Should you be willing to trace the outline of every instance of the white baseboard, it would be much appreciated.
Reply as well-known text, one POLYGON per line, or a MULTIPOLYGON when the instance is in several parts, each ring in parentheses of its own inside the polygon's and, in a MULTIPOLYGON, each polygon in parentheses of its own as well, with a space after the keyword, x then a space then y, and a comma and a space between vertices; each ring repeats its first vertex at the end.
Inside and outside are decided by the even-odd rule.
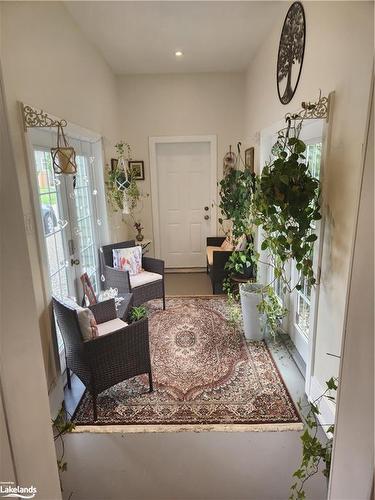
MULTIPOLYGON (((325 432, 329 426, 335 424, 335 405, 331 401, 326 398, 322 398, 319 407, 320 415, 318 415, 318 419, 323 428, 325 432)), ((321 385, 320 381, 314 376, 311 379, 310 388, 309 401, 313 401, 321 396, 325 392, 325 387, 321 385)))

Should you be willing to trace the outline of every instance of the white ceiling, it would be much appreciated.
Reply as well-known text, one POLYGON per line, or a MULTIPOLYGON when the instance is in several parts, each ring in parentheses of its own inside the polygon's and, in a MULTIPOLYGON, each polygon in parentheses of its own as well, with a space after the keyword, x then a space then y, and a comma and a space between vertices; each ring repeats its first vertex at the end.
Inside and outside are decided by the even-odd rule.
POLYGON ((245 70, 259 45, 265 38, 275 22, 279 22, 281 28, 287 8, 286 2, 274 1, 149 1, 123 1, 119 2, 103 1, 75 1, 64 2, 68 10, 90 41, 97 47, 116 74, 155 73, 226 72, 245 70), (177 50, 182 50, 185 55, 178 60, 173 53, 177 50))

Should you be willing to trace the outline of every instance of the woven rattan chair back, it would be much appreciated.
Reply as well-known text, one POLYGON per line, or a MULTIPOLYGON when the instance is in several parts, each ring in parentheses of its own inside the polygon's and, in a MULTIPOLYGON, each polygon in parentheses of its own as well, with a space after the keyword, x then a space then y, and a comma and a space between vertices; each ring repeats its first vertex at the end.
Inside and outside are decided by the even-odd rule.
POLYGON ((67 364, 72 371, 77 374, 85 385, 89 385, 91 380, 89 364, 84 348, 84 344, 78 320, 77 310, 63 303, 57 298, 53 296, 53 308, 55 317, 63 339, 67 364))

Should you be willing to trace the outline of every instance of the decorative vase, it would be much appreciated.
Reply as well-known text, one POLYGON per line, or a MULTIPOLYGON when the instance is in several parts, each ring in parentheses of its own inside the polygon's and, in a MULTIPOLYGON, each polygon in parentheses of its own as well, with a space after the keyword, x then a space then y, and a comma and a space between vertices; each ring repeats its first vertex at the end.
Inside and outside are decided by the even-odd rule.
POLYGON ((142 229, 138 229, 138 232, 136 236, 136 240, 139 242, 142 242, 144 238, 144 235, 142 233, 142 229))
POLYGON ((244 331, 246 339, 251 340, 259 340, 263 339, 263 334, 261 326, 261 321, 260 314, 258 310, 258 305, 261 299, 261 290, 263 286, 257 283, 245 283, 240 285, 240 296, 243 319, 244 331))

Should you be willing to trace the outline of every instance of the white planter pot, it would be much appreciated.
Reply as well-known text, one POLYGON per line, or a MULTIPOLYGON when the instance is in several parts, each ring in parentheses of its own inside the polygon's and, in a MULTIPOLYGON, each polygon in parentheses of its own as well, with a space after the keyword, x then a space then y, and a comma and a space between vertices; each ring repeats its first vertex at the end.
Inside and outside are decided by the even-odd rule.
POLYGON ((244 331, 246 339, 251 340, 263 340, 263 334, 261 326, 261 317, 257 307, 261 299, 260 289, 261 291, 263 285, 255 283, 246 283, 240 285, 240 297, 243 319, 244 331))

